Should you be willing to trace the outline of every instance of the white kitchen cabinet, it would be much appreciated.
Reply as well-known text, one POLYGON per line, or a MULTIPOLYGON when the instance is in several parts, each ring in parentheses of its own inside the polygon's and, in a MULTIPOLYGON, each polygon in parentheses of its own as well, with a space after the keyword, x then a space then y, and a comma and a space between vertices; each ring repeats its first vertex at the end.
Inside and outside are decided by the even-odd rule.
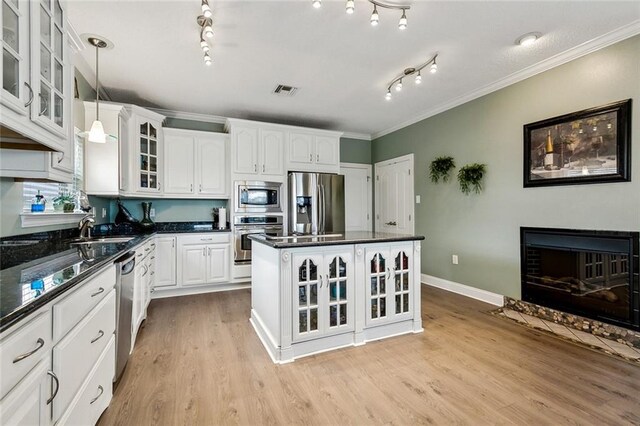
POLYGON ((2 47, 3 53, 0 74, 2 81, 2 95, 0 101, 4 107, 0 119, 4 147, 10 147, 13 143, 25 145, 41 144, 55 151, 65 151, 65 143, 73 123, 71 116, 73 92, 71 50, 68 43, 66 23, 66 14, 59 0, 44 2, 33 0, 18 1, 2 0, 0 14, 3 26, 2 39, 2 47))
POLYGON ((156 250, 156 260, 154 272, 155 272, 155 277, 154 288, 173 287, 177 285, 176 274, 176 265, 177 261, 176 256, 176 237, 165 237, 159 236, 155 238, 156 250))
POLYGON ((134 283, 132 307, 132 331, 131 348, 133 349, 139 328, 147 315, 147 308, 150 301, 150 297, 152 282, 155 273, 154 269, 155 263, 155 250, 156 244, 152 239, 145 243, 136 249, 136 265, 134 271, 134 283))
POLYGON ((398 246, 368 246, 365 251, 365 270, 366 282, 370 284, 366 286, 366 318, 365 323, 367 327, 405 320, 413 316, 413 289, 414 285, 413 268, 413 248, 411 244, 398 246))
POLYGON ((290 171, 303 171, 314 172, 335 173, 339 173, 340 153, 340 134, 335 132, 327 132, 315 130, 292 130, 289 134, 287 149, 287 169, 290 171))
POLYGON ((164 143, 165 147, 164 158, 165 196, 175 196, 181 198, 227 198, 229 194, 227 174, 227 154, 228 138, 227 134, 164 128, 164 143))
POLYGON ((342 248, 338 250, 331 250, 318 254, 299 253, 293 256, 293 313, 293 335, 292 340, 295 342, 347 332, 354 331, 354 266, 352 250, 342 248))
POLYGON ((285 179, 284 152, 286 133, 283 127, 263 123, 247 122, 243 120, 228 120, 226 129, 231 132, 232 166, 232 173, 235 180, 246 180, 282 181, 285 179))
MULTIPOLYGON (((94 143, 84 142, 84 189, 86 193, 91 195, 112 196, 119 194, 119 146, 122 142, 120 132, 120 118, 124 106, 120 104, 101 101, 99 105, 99 118, 103 125, 106 134, 115 137, 115 139, 108 137, 106 143, 94 143)), ((85 115, 84 129, 90 129, 97 115, 95 101, 85 101, 83 104, 85 115)))
POLYGON ((120 194, 127 196, 143 195, 145 196, 162 195, 162 189, 164 162, 163 132, 162 125, 165 116, 133 105, 125 105, 126 114, 122 115, 120 151, 120 194), (125 132, 127 137, 122 137, 125 132))
POLYGON ((228 233, 222 233, 220 234, 206 234, 186 235, 178 237, 179 255, 178 273, 180 286, 185 287, 212 284, 225 283, 229 281, 230 275, 230 255, 231 247, 228 233))
POLYGON ((47 425, 51 423, 51 411, 50 406, 47 402, 51 396, 52 389, 55 389, 55 383, 52 387, 52 379, 50 369, 51 361, 51 357, 47 356, 38 363, 7 396, 0 401, 0 424, 5 425, 47 425))

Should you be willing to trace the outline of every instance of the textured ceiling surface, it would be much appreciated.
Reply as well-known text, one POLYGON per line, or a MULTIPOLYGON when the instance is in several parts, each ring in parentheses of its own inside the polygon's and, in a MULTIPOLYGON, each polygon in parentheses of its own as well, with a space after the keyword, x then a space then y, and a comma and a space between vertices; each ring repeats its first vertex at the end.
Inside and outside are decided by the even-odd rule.
MULTIPOLYGON (((557 1, 553 2, 493 2, 413 1, 407 14, 409 25, 405 32, 398 29, 399 12, 380 9, 380 26, 369 25, 370 3, 356 0, 356 13, 347 16, 344 1, 325 1, 320 9, 313 8, 310 1, 211 1, 215 35, 212 41, 213 66, 205 66, 199 44, 199 28, 195 22, 200 10, 200 1, 69 0, 67 8, 70 21, 78 34, 91 33, 102 35, 114 43, 115 47, 101 53, 100 80, 114 100, 181 111, 278 122, 369 134, 380 132, 540 62, 640 19, 640 2, 557 1), (422 85, 416 86, 412 79, 404 82, 404 89, 389 101, 384 99, 387 84, 405 68, 419 64, 438 52, 438 74, 424 74, 422 85), (532 30, 544 34, 533 46, 524 47, 513 44, 517 37, 532 30), (280 97, 271 93, 278 84, 294 85, 300 89, 293 97, 280 97)), ((88 47, 80 53, 92 69, 96 52, 88 47)))

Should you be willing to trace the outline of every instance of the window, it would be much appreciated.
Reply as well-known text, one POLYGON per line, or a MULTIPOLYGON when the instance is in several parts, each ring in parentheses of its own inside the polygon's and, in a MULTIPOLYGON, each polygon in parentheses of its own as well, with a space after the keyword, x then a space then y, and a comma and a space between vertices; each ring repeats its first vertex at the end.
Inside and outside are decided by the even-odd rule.
POLYGON ((84 150, 84 138, 78 135, 79 130, 76 129, 74 148, 74 175, 72 183, 37 182, 33 181, 25 181, 23 184, 23 212, 30 212, 32 201, 39 191, 45 198, 47 202, 45 212, 53 212, 53 200, 61 193, 69 193, 76 201, 76 211, 79 211, 79 204, 77 201, 78 196, 83 187, 83 170, 84 160, 83 156, 84 150))

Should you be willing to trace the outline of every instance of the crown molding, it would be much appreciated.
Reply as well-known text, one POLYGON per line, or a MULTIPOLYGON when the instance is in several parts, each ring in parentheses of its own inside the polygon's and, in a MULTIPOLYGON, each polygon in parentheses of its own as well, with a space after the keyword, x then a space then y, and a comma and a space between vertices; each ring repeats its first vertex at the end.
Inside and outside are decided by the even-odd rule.
POLYGON ((363 140, 367 141, 371 141, 372 140, 372 136, 371 134, 361 133, 347 132, 343 132, 342 137, 345 138, 363 140))
POLYGON ((531 77, 606 47, 634 36, 640 34, 640 19, 629 24, 567 50, 480 88, 430 109, 421 114, 399 124, 372 134, 371 138, 376 139, 453 108, 531 77))
POLYGON ((197 113, 193 113, 159 108, 147 108, 160 114, 168 118, 182 119, 186 120, 202 122, 221 124, 225 124, 227 118, 225 117, 213 115, 197 113))

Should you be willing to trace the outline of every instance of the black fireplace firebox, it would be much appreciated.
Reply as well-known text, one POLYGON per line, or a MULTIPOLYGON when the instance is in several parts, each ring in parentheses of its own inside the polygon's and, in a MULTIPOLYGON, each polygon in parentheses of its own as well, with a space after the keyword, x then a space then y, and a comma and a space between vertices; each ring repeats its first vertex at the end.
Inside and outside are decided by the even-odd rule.
POLYGON ((521 227, 521 279, 522 299, 528 302, 612 324, 634 329, 640 331, 639 232, 597 231, 521 227))

